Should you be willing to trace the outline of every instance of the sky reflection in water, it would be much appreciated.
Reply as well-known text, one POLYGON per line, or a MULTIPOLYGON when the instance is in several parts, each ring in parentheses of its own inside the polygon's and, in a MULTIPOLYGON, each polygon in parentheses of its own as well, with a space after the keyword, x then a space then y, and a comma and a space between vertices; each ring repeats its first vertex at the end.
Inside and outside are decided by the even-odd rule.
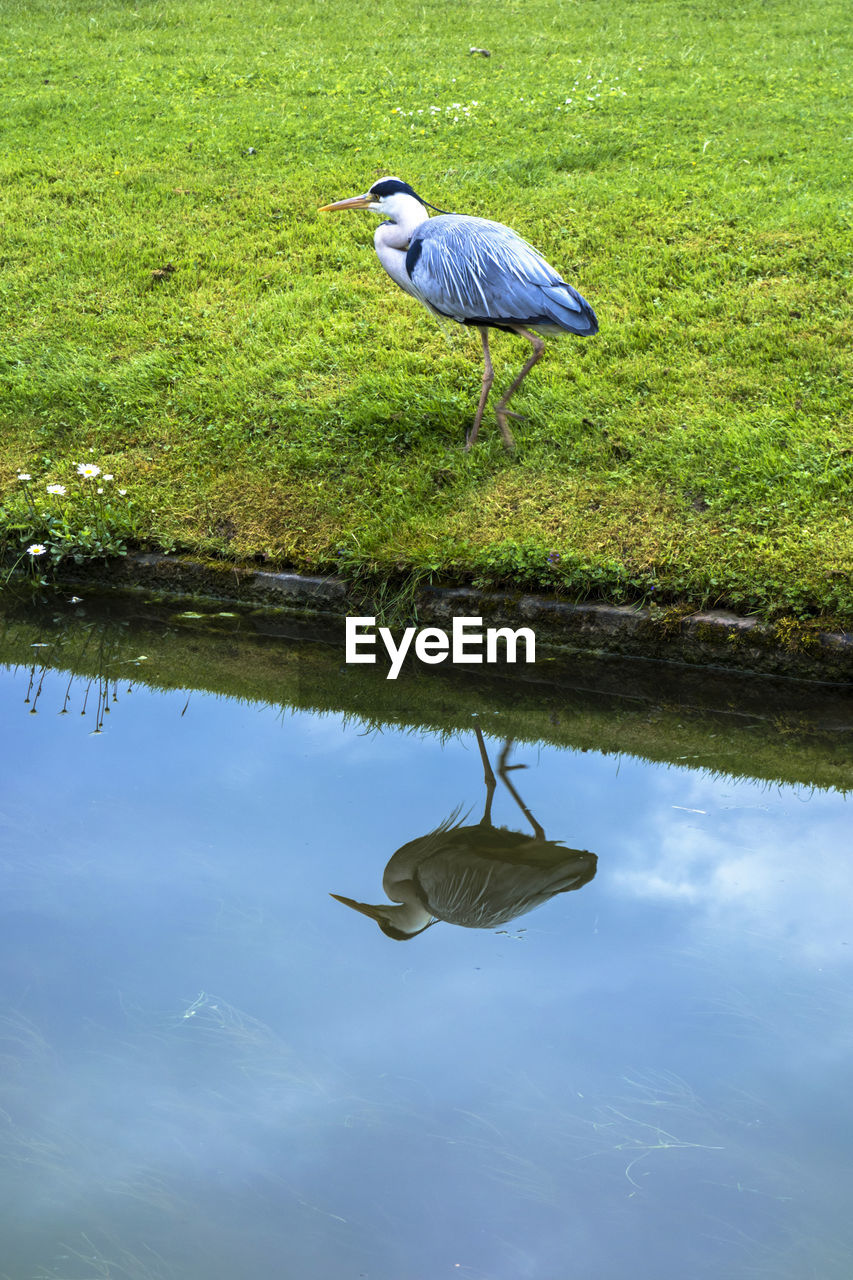
MULTIPOLYGON (((487 796, 476 732, 446 740, 207 697, 122 691, 99 736, 79 714, 83 684, 73 685, 70 714, 59 717, 68 677, 47 674, 36 716, 25 708, 26 673, 0 672, 0 886, 0 1278, 222 1280, 251 1275, 388 1280, 745 1277, 847 1279, 853 1243, 848 1210, 853 948, 849 806, 840 795, 719 778, 627 758, 515 744, 510 782, 548 839, 598 856, 594 877, 515 919, 474 930, 440 922, 402 943, 329 895, 377 905, 391 854, 450 820, 478 824, 487 796)), ((530 837, 533 827, 505 785, 495 789, 492 821, 530 837)), ((485 745, 495 768, 503 743, 490 738, 484 707, 485 745)))

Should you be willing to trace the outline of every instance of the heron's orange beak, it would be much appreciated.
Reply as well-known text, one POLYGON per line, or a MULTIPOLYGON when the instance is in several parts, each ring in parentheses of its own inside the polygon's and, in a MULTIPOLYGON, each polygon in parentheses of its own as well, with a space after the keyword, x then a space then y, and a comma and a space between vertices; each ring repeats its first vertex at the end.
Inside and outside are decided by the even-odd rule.
POLYGON ((333 211, 339 211, 353 209, 365 209, 377 202, 375 198, 370 192, 362 195, 349 198, 320 207, 318 211, 324 212, 333 211))
POLYGON ((379 906, 372 906, 368 904, 360 903, 352 899, 332 893, 329 896, 376 921, 380 922, 383 917, 383 908, 379 906))

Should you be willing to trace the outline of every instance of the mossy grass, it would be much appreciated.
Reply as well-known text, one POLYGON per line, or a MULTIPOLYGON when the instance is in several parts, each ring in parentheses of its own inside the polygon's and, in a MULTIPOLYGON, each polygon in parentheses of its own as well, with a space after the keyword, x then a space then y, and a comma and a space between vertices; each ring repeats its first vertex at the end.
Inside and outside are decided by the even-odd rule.
MULTIPOLYGON (((850 201, 844 137, 849 133, 851 38, 844 0, 748 0, 713 7, 684 0, 428 0, 416 6, 372 0, 219 3, 11 2, 4 7, 3 249, 0 498, 8 554, 44 536, 16 477, 23 470, 39 495, 90 459, 128 488, 130 506, 115 508, 114 540, 397 582, 430 579, 533 587, 577 597, 724 605, 769 616, 853 618, 850 402, 850 201), (389 282, 373 256, 371 215, 317 215, 317 205, 363 190, 382 173, 398 173, 436 205, 504 220, 530 239, 596 306, 602 330, 594 341, 555 340, 516 398, 518 452, 505 455, 491 415, 472 453, 461 452, 480 384, 477 335, 442 329, 389 282)), ((521 339, 496 336, 497 383, 507 384, 528 352, 521 339)))

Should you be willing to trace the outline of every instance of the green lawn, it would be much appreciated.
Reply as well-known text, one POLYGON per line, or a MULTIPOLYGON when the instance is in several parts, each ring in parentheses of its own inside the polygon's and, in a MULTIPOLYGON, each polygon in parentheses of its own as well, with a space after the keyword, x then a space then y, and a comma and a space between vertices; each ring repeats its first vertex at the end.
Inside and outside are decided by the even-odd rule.
MULTIPOLYGON (((850 251, 851 49, 849 0, 426 0, 421 4, 354 0, 7 3, 2 22, 2 306, 6 336, 0 354, 0 516, 8 554, 41 540, 54 557, 128 542, 380 578, 519 583, 577 596, 729 605, 744 611, 853 618, 850 251), (317 205, 360 192, 386 173, 401 175, 435 205, 506 221, 533 242, 596 307, 601 328, 595 340, 555 339, 515 400, 517 453, 506 455, 491 412, 472 453, 461 452, 481 384, 477 333, 444 330, 388 280, 372 253, 372 214, 318 215, 317 205), (75 466, 88 460, 115 477, 97 503, 75 466), (67 495, 47 497, 46 484, 64 484, 67 495)), ((530 348, 521 338, 495 335, 496 387, 510 381, 530 348)))

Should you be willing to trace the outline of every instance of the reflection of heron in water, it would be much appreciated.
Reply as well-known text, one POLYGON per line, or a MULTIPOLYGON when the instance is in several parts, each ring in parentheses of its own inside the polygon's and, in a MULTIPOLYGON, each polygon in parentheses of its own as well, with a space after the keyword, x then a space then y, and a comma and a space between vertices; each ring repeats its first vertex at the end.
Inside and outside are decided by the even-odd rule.
POLYGON ((475 730, 484 770, 486 801, 483 816, 478 825, 457 824, 459 809, 429 834, 405 844, 391 856, 383 877, 383 889, 392 904, 369 905, 335 894, 330 896, 376 921, 383 932, 396 940, 408 940, 439 920, 471 928, 494 928, 525 914, 557 894, 583 887, 595 874, 598 859, 594 853, 566 848, 561 842, 548 840, 544 831, 524 803, 508 776, 509 771, 527 766, 507 764, 512 740, 506 742, 499 757, 498 774, 534 831, 532 835, 492 825, 491 810, 497 781, 488 757, 481 730, 475 730))

